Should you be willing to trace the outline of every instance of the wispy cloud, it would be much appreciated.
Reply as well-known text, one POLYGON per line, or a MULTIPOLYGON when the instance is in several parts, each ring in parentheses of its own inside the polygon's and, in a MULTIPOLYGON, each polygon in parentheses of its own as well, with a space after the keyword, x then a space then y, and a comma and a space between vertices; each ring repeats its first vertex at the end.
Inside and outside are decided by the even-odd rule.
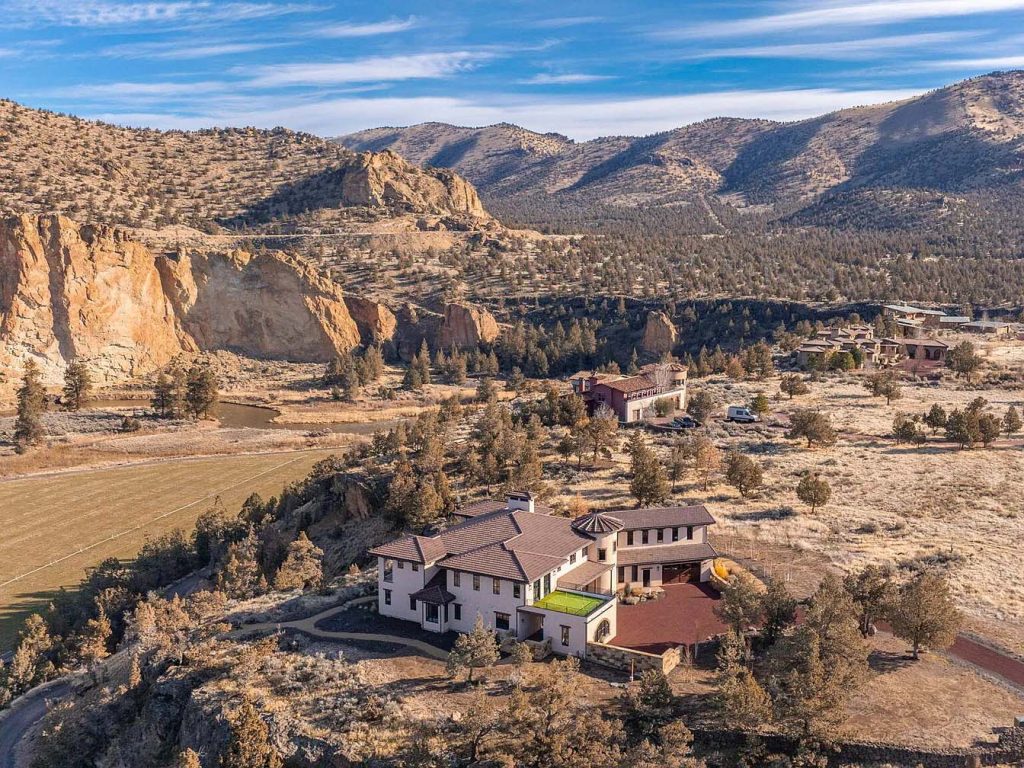
POLYGON ((838 27, 883 25, 931 18, 954 17, 1019 10, 1024 9, 1024 0, 875 0, 871 2, 818 2, 806 5, 804 10, 717 22, 711 22, 654 31, 653 36, 676 39, 754 35, 812 29, 833 30, 838 27))
POLYGON ((521 84, 534 85, 567 85, 591 83, 613 79, 613 77, 608 75, 602 75, 577 73, 553 74, 542 73, 517 81, 521 84))
POLYGON ((115 58, 163 60, 186 60, 210 58, 228 55, 236 55, 290 45, 294 43, 256 42, 234 42, 222 41, 192 42, 185 40, 115 45, 101 50, 99 55, 115 58))
POLYGON ((72 27, 118 27, 142 24, 195 23, 216 23, 237 22, 283 16, 316 10, 317 6, 303 3, 247 2, 217 2, 213 0, 150 0, 143 2, 115 2, 107 0, 7 0, 7 22, 24 25, 44 24, 72 27))
POLYGON ((985 71, 1017 69, 1024 68, 1024 55, 1000 56, 976 58, 941 60, 921 62, 916 66, 923 70, 950 70, 954 71, 973 70, 981 70, 985 71))
POLYGON ((92 99, 130 100, 152 98, 161 99, 180 96, 193 96, 223 92, 227 88, 227 84, 219 81, 204 81, 200 82, 121 82, 81 85, 58 88, 50 90, 45 94, 61 98, 94 100, 92 99))
POLYGON ((684 57, 690 59, 740 58, 800 58, 842 60, 873 59, 882 54, 901 51, 912 52, 923 47, 941 45, 979 36, 978 32, 949 32, 945 33, 927 33, 866 38, 853 40, 736 47, 712 49, 684 57))
POLYGON ((318 27, 315 33, 316 36, 330 38, 352 38, 369 37, 399 33, 416 27, 418 23, 415 17, 410 16, 406 19, 397 19, 393 18, 385 21, 365 23, 358 23, 346 22, 318 27))
MULTIPOLYGON (((456 51, 392 56, 377 56, 341 62, 297 63, 262 66, 254 69, 249 84, 256 87, 304 86, 319 86, 335 84, 442 78, 472 69, 484 60, 491 58, 491 54, 482 52, 456 51)), ((234 71, 239 74, 244 74, 248 71, 240 67, 234 71)))
POLYGON ((526 25, 538 28, 557 29, 596 23, 604 21, 604 17, 598 16, 565 16, 542 19, 530 22, 526 25))

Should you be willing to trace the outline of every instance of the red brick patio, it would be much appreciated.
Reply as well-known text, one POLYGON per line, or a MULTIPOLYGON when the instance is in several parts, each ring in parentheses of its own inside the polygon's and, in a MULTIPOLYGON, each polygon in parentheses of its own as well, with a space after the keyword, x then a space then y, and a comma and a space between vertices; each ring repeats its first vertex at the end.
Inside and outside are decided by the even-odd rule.
POLYGON ((725 631, 726 627, 714 614, 714 607, 720 598, 718 593, 706 584, 685 583, 665 585, 665 598, 634 605, 618 604, 617 609, 617 635, 608 642, 613 645, 659 654, 671 647, 693 644, 725 631))

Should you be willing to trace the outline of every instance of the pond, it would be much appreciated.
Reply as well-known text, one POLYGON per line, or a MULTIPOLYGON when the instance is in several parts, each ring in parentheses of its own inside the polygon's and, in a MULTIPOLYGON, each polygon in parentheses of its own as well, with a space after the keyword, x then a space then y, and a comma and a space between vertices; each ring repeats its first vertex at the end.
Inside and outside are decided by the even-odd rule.
MULTIPOLYGON (((223 427, 313 432, 325 430, 336 433, 367 435, 396 426, 400 420, 354 422, 332 422, 312 424, 288 423, 280 423, 273 421, 281 412, 271 407, 250 405, 230 402, 220 402, 215 406, 213 414, 223 427)), ((90 401, 85 404, 84 410, 123 410, 132 409, 142 411, 151 410, 148 400, 108 399, 90 401)))

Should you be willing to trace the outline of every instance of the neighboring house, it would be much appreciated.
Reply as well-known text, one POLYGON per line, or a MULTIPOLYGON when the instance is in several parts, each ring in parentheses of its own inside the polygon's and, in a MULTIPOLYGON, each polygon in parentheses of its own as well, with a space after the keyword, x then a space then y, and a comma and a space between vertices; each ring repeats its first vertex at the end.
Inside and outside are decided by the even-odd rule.
POLYGON ((908 305, 883 305, 883 313, 894 318, 898 325, 906 329, 925 328, 937 328, 940 324, 940 318, 947 317, 946 313, 940 310, 925 309, 908 305))
POLYGON ((634 423, 649 417, 656 401, 671 397, 675 409, 683 409, 686 405, 687 383, 687 367, 673 363, 644 366, 638 375, 626 376, 607 374, 578 374, 571 381, 574 392, 585 399, 591 414, 602 405, 608 405, 623 423, 634 423))
POLYGON ((940 363, 944 363, 949 346, 938 339, 928 338, 899 339, 903 355, 907 360, 940 363))
POLYGON ((862 367, 873 368, 879 363, 882 353, 880 341, 874 337, 874 331, 870 326, 856 325, 844 327, 824 329, 818 332, 816 337, 805 342, 795 351, 797 365, 804 368, 824 367, 828 365, 829 359, 835 353, 845 351, 853 353, 859 349, 862 367))
POLYGON ((979 321, 968 322, 961 325, 960 330, 964 332, 978 334, 993 335, 1000 338, 1008 338, 1015 334, 1015 327, 1012 323, 984 320, 977 320, 979 321))
POLYGON ((530 494, 510 494, 506 502, 482 501, 455 514, 463 521, 433 535, 407 536, 369 551, 378 558, 379 614, 411 621, 432 632, 470 632, 478 614, 489 627, 507 636, 550 644, 552 652, 585 657, 587 642, 607 642, 616 635, 616 592, 628 585, 654 587, 671 583, 708 580, 715 551, 708 541, 707 528, 715 522, 704 506, 637 509, 585 515, 575 520, 554 516, 534 502, 530 494))

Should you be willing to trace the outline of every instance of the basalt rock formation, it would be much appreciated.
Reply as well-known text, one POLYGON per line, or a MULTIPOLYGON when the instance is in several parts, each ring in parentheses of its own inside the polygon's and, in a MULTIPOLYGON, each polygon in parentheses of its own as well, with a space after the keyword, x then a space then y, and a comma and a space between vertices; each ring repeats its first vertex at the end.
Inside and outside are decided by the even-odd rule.
POLYGON ((352 296, 345 296, 345 302, 348 310, 358 329, 363 342, 369 344, 386 344, 394 338, 397 330, 398 322, 394 313, 382 303, 368 299, 352 296))
POLYGON ((481 343, 490 343, 498 337, 499 327, 493 315, 487 310, 462 303, 452 303, 445 306, 444 319, 439 332, 438 343, 442 348, 457 347, 462 348, 475 347, 481 343))
POLYGON ((27 358, 39 363, 45 384, 60 384, 66 364, 73 359, 86 360, 97 384, 111 384, 156 370, 183 352, 228 349, 252 356, 322 363, 360 343, 360 334, 339 287, 297 257, 275 252, 253 255, 243 252, 190 254, 174 257, 156 255, 121 229, 100 225, 83 225, 57 215, 11 217, 0 221, 0 371, 5 371, 0 387, 10 393, 27 358))
POLYGON ((672 351, 677 341, 677 331, 670 317, 665 312, 650 312, 647 317, 644 333, 641 345, 643 351, 652 355, 660 355, 672 351))

